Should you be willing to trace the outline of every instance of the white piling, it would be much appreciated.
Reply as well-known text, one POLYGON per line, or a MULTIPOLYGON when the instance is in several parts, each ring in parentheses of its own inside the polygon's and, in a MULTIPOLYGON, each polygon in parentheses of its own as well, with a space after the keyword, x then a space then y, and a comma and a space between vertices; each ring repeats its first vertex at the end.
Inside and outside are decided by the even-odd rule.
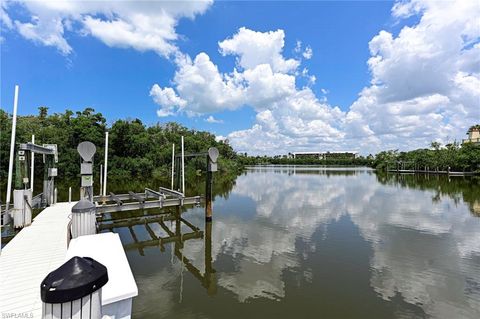
POLYGON ((103 193, 103 166, 104 165, 100 164, 100 172, 99 177, 100 181, 99 183, 100 187, 100 191, 99 192, 101 196, 103 193))
MULTIPOLYGON (((32 150, 31 155, 31 163, 30 170, 31 168, 30 187, 33 195, 34 185, 34 154, 35 154, 32 150)), ((35 142, 35 135, 32 135, 32 144, 36 143, 35 142)))
POLYGON ((73 188, 69 187, 68 202, 71 203, 72 197, 72 189, 73 188))
POLYGON ((174 185, 174 174, 175 158, 175 144, 173 144, 172 147, 172 161, 171 178, 171 188, 173 191, 174 185))
POLYGON ((56 187, 55 186, 54 192, 54 196, 53 203, 55 204, 57 203, 57 199, 58 191, 56 187))
POLYGON ((15 87, 14 102, 11 137, 10 151, 9 164, 6 199, 6 210, 8 211, 9 206, 11 197, 11 189, 13 169, 14 155, 15 142, 16 126, 17 115, 18 97, 19 86, 17 84, 15 87))
POLYGON ((181 156, 182 174, 182 192, 185 196, 185 179, 184 162, 184 138, 182 135, 181 140, 181 156))
POLYGON ((108 141, 109 133, 107 130, 105 137, 105 150, 104 165, 104 170, 103 179, 104 177, 103 184, 103 196, 106 196, 107 184, 107 171, 108 153, 108 141))

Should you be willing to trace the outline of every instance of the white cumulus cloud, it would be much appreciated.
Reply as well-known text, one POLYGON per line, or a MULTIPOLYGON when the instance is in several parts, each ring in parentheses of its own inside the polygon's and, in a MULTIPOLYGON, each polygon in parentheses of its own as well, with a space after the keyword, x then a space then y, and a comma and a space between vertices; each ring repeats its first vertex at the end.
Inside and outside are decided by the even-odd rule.
POLYGON ((285 72, 290 72, 295 70, 299 66, 299 61, 292 59, 285 59, 282 54, 285 35, 284 31, 280 29, 275 31, 263 32, 258 32, 242 27, 234 36, 219 43, 220 52, 224 55, 233 55, 238 57, 238 61, 240 66, 245 69, 251 69, 262 64, 269 64, 274 71, 285 72))
POLYGON ((217 119, 211 115, 209 116, 207 116, 209 117, 204 120, 209 123, 214 123, 219 124, 223 123, 223 120, 217 119))
POLYGON ((150 95, 157 104, 161 105, 161 109, 157 110, 157 116, 162 117, 172 115, 174 114, 174 108, 176 107, 181 108, 185 107, 187 102, 178 96, 172 88, 168 87, 162 89, 159 85, 155 84, 150 91, 150 95))
POLYGON ((308 60, 309 59, 311 59, 313 55, 313 51, 311 47, 309 46, 307 46, 305 50, 302 54, 303 57, 308 60))
MULTIPOLYGON (((403 27, 397 35, 382 29, 369 43, 370 57, 367 62, 371 75, 371 84, 361 91, 357 100, 345 111, 329 104, 325 95, 329 91, 321 90, 319 98, 311 87, 317 79, 304 68, 300 72, 301 59, 288 58, 283 52, 285 44, 285 32, 281 30, 262 32, 241 28, 231 37, 219 42, 219 50, 222 55, 233 55, 237 60, 237 67, 224 74, 206 53, 200 53, 193 60, 185 55, 177 60, 177 70, 174 77, 174 88, 180 98, 186 101, 186 106, 175 110, 192 114, 203 114, 236 109, 246 106, 252 107, 257 114, 253 126, 247 129, 230 133, 227 138, 237 150, 252 153, 279 153, 297 150, 330 150, 351 149, 366 153, 388 148, 409 149, 426 146, 433 140, 446 142, 462 138, 468 126, 478 122, 480 115, 480 4, 474 1, 452 2, 428 2, 415 0, 398 2, 392 6, 392 15, 396 20, 418 14, 418 22, 403 27), (307 87, 300 87, 298 81, 300 77, 307 80, 307 87)), ((312 57, 312 50, 297 40, 294 53, 307 59, 312 57)))
POLYGON ((192 18, 206 11, 211 4, 213 0, 183 1, 162 1, 158 0, 142 1, 87 1, 75 0, 71 1, 63 0, 48 1, 32 0, 25 1, 17 0, 2 1, 2 21, 9 29, 14 29, 24 37, 42 45, 56 47, 62 54, 67 55, 73 51, 65 36, 66 32, 75 32, 80 34, 93 36, 111 47, 130 48, 141 51, 152 50, 163 56, 169 56, 178 52, 174 41, 178 39, 175 29, 179 19, 183 17, 192 18), (8 16, 8 9, 11 3, 20 5, 29 15, 25 18, 13 20, 8 16))
POLYGON ((284 53, 286 34, 282 29, 260 32, 243 27, 231 36, 218 42, 218 48, 221 56, 233 56, 236 60, 235 68, 225 71, 221 70, 208 54, 203 52, 191 57, 178 49, 176 27, 180 18, 191 18, 204 13, 210 6, 213 0, 172 2, 168 1, 29 1, 7 0, 0 4, 0 19, 4 32, 15 32, 36 43, 57 48, 65 56, 74 50, 68 40, 68 35, 74 33, 94 37, 111 47, 130 48, 140 51, 153 51, 164 57, 171 57, 176 65, 175 75, 168 86, 153 85, 149 93, 158 107, 158 117, 183 113, 189 116, 201 116, 224 111, 250 107, 257 113, 252 128, 230 133, 227 138, 238 151, 273 154, 298 150, 330 150, 351 149, 366 153, 388 148, 408 149, 427 146, 431 140, 446 142, 463 137, 467 128, 480 120, 480 3, 476 1, 435 1, 413 0, 396 2, 392 7, 392 17, 400 23, 407 23, 398 33, 381 30, 369 43, 370 58, 366 62, 371 75, 370 84, 361 90, 357 100, 343 110, 328 103, 325 91, 321 90, 318 95, 312 87, 318 79, 300 64, 313 58, 313 49, 297 40, 291 58, 284 53), (23 10, 21 15, 10 16, 9 11, 20 6, 23 10), (417 19, 403 20, 413 16, 417 19))
MULTIPOLYGON (((480 117, 480 19, 480 4, 469 0, 461 3, 447 2, 402 1, 392 7, 392 16, 397 19, 418 15, 418 22, 403 27, 397 36, 383 29, 369 42, 371 56, 367 62, 371 75, 371 84, 361 91, 357 100, 345 111, 329 104, 325 96, 329 91, 323 90, 320 99, 310 87, 298 87, 298 77, 306 78, 311 86, 315 81, 306 68, 298 72, 301 62, 283 55, 285 36, 284 30, 260 32, 242 28, 230 38, 219 42, 220 52, 224 55, 234 55, 237 59, 237 67, 228 73, 222 73, 206 53, 201 53, 192 61, 186 56, 179 65, 175 77, 175 88, 181 98, 187 101, 185 109, 198 114, 211 113, 227 109, 232 110, 248 105, 257 112, 255 122, 251 128, 230 133, 227 138, 237 150, 252 153, 278 153, 299 150, 328 150, 351 149, 366 153, 388 148, 409 149, 426 146, 433 140, 447 142, 461 139, 469 126, 477 122, 480 117)), ((308 58, 311 53, 297 40, 294 52, 308 58)))
MULTIPOLYGON (((223 74, 206 53, 200 53, 192 60, 188 55, 183 55, 177 59, 177 70, 174 77, 174 87, 180 98, 186 101, 186 107, 177 107, 177 112, 185 112, 191 116, 228 110, 235 110, 244 106, 252 107, 257 113, 255 125, 250 129, 231 133, 227 138, 238 150, 246 149, 255 152, 270 152, 284 148, 288 145, 295 148, 308 148, 315 144, 330 145, 343 136, 341 129, 344 113, 337 107, 332 107, 317 98, 310 87, 298 88, 297 83, 297 75, 307 78, 310 85, 314 84, 316 78, 305 69, 300 73, 296 71, 301 61, 283 56, 284 40, 285 35, 283 30, 264 32, 257 32, 241 27, 234 36, 218 43, 222 55, 234 55, 237 59, 237 68, 223 74)), ((171 112, 170 106, 157 102, 161 109, 171 112)))
POLYGON ((443 1, 434 2, 422 1, 397 2, 392 8, 393 17, 402 18, 417 14, 421 17, 416 25, 403 27, 397 37, 383 29, 369 43, 371 57, 367 62, 372 75, 371 86, 363 89, 358 100, 352 104, 346 118, 347 137, 364 138, 381 144, 376 147, 409 148, 425 146, 431 141, 437 139, 444 141, 461 138, 468 127, 480 119, 480 62, 479 54, 480 20, 480 3, 466 0, 461 2, 443 1))

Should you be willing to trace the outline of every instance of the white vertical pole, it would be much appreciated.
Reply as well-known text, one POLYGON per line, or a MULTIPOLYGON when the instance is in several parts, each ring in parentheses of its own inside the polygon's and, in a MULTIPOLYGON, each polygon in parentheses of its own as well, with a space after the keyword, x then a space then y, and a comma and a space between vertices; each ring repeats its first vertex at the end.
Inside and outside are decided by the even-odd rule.
POLYGON ((100 187, 100 191, 99 192, 101 196, 103 193, 103 166, 104 165, 100 164, 100 175, 99 173, 100 180, 100 184, 99 182, 100 187))
POLYGON ((182 174, 182 192, 185 196, 185 180, 184 163, 184 138, 182 135, 181 140, 181 156, 182 174))
POLYGON ((108 153, 108 141, 109 133, 107 130, 105 137, 105 149, 104 166, 105 164, 104 169, 103 179, 104 177, 103 186, 103 196, 106 196, 107 184, 107 171, 108 153))
POLYGON ((171 178, 171 188, 173 191, 174 183, 174 174, 175 158, 175 145, 173 142, 172 149, 172 161, 171 178))
MULTIPOLYGON (((34 154, 35 154, 32 150, 31 155, 31 167, 30 165, 31 171, 31 176, 30 178, 32 195, 33 197, 34 181, 34 154)), ((35 142, 35 135, 32 135, 32 144, 36 143, 35 142)))
POLYGON ((12 125, 11 139, 10 150, 9 166, 8 175, 7 187, 6 202, 6 209, 8 210, 10 202, 11 194, 11 188, 13 168, 14 154, 15 141, 16 127, 17 114, 18 98, 18 94, 19 88, 17 84, 15 87, 14 102, 12 125))

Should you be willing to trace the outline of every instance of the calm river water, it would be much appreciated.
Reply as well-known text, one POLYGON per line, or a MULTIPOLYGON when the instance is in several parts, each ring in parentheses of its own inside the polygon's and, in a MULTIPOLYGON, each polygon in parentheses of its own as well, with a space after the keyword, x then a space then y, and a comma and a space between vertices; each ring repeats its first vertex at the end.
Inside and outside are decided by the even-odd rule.
MULTIPOLYGON (((150 235, 144 225, 114 228, 122 238, 139 290, 139 296, 133 301, 134 318, 423 318, 480 318, 480 197, 479 180, 460 177, 416 176, 377 176, 372 170, 361 168, 282 167, 253 167, 237 178, 233 186, 215 197, 213 229, 205 229, 203 208, 190 208, 183 214, 184 218, 205 232, 203 238, 184 240, 182 249, 180 242, 165 243, 163 250, 157 245, 148 246, 134 243, 151 240, 150 235)), ((174 220, 163 223, 174 233, 191 233, 186 224, 179 228, 174 220)), ((152 222, 149 226, 156 236, 169 236, 161 224, 152 222)))

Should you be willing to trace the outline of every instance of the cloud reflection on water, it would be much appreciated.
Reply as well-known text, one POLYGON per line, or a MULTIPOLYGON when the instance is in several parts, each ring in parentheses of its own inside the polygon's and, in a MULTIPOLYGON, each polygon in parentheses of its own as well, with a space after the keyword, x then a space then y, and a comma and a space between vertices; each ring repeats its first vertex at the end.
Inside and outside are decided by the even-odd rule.
POLYGON ((275 299, 285 297, 285 287, 281 276, 284 270, 298 267, 302 259, 295 247, 296 240, 301 239, 309 243, 313 252, 317 243, 311 240, 312 235, 320 226, 325 227, 347 214, 358 228, 363 238, 370 243, 373 250, 371 261, 371 285, 381 298, 389 301, 399 292, 407 303, 420 305, 427 315, 438 318, 475 318, 480 316, 480 265, 480 219, 473 218, 466 203, 455 203, 449 196, 444 196, 432 203, 434 192, 377 183, 374 173, 364 171, 353 174, 314 174, 287 168, 257 169, 238 178, 235 187, 230 196, 250 197, 256 204, 256 213, 252 220, 245 221, 232 214, 222 218, 220 211, 236 209, 229 207, 228 201, 216 204, 218 212, 215 223, 213 255, 228 254, 237 259, 238 271, 219 274, 219 285, 234 292, 240 301, 261 297, 275 299))

